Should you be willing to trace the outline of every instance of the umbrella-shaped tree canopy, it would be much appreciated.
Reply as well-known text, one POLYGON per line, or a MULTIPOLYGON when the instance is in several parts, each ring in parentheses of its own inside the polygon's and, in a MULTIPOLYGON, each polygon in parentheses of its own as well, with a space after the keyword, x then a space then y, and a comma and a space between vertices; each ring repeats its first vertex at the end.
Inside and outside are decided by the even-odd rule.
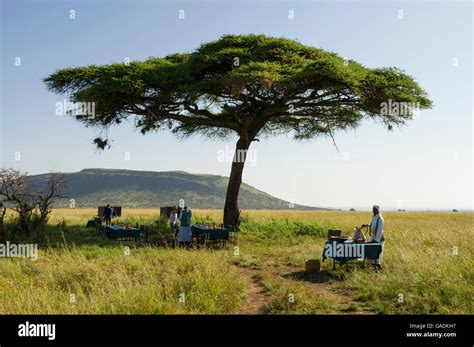
MULTIPOLYGON (((94 114, 70 114, 86 125, 105 128, 129 118, 142 133, 164 129, 182 137, 198 133, 223 140, 235 134, 238 138, 236 150, 244 153, 243 160, 233 160, 224 210, 224 224, 235 224, 238 218, 238 194, 241 182, 246 150, 257 136, 272 136, 283 133, 292 134, 295 139, 310 139, 320 135, 333 137, 334 132, 357 127, 365 117, 378 119, 390 129, 411 119, 415 109, 430 108, 432 104, 427 94, 412 77, 395 67, 370 69, 352 60, 346 60, 333 53, 307 46, 293 40, 256 35, 226 35, 218 40, 204 44, 191 53, 175 54, 160 58, 150 58, 146 61, 60 69, 44 80, 50 90, 56 93, 68 94, 72 102, 94 102, 94 114)), ((103 148, 107 140, 97 139, 96 144, 103 148)))

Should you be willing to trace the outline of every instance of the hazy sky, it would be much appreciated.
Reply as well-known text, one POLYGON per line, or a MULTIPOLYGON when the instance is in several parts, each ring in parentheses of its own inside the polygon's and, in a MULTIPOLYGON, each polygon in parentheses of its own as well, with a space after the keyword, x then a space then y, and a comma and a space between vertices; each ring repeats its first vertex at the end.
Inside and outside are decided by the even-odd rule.
POLYGON ((164 171, 179 170, 228 176, 231 163, 219 161, 219 151, 234 148, 234 141, 217 142, 198 137, 182 141, 165 132, 143 136, 128 125, 111 129, 112 149, 99 153, 91 143, 98 133, 98 129, 86 128, 71 118, 55 115, 55 104, 64 98, 47 91, 42 79, 59 68, 133 60, 193 50, 201 44, 229 33, 236 34, 258 33, 295 39, 305 44, 332 51, 371 67, 396 66, 413 75, 434 101, 434 109, 426 111, 405 127, 388 132, 379 124, 366 120, 355 132, 339 133, 335 137, 339 152, 327 138, 300 143, 284 135, 252 144, 255 162, 244 169, 244 181, 275 196, 298 203, 325 207, 368 208, 376 202, 386 209, 472 209, 473 205, 472 38, 472 2, 458 2, 302 1, 41 1, 1 1, 1 166, 18 168, 33 173, 56 171, 71 172, 93 167, 164 171), (289 18, 289 10, 294 10, 294 19, 289 18), (71 10, 75 10, 75 19, 70 18, 71 10), (178 18, 184 9, 185 19, 178 18))

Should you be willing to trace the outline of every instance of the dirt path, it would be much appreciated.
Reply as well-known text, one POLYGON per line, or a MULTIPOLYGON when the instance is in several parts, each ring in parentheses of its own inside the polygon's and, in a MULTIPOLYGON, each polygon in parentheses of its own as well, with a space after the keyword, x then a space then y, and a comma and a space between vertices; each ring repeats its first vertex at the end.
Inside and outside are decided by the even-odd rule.
MULTIPOLYGON (((326 313, 333 314, 373 314, 375 313, 360 307, 360 304, 353 300, 351 296, 336 290, 329 285, 328 281, 333 278, 329 273, 323 271, 311 276, 306 275, 303 270, 292 266, 273 270, 271 275, 282 277, 288 280, 300 281, 306 286, 312 289, 320 295, 338 303, 333 311, 326 313)), ((239 313, 242 314, 264 314, 265 308, 271 297, 267 290, 261 282, 261 271, 246 267, 234 266, 243 279, 247 282, 248 288, 246 304, 239 313)))
POLYGON ((243 308, 239 313, 244 314, 263 314, 266 303, 269 301, 270 297, 266 289, 261 282, 261 276, 258 270, 253 269, 245 267, 236 266, 237 271, 239 272, 242 278, 246 281, 248 286, 247 299, 246 305, 243 308))

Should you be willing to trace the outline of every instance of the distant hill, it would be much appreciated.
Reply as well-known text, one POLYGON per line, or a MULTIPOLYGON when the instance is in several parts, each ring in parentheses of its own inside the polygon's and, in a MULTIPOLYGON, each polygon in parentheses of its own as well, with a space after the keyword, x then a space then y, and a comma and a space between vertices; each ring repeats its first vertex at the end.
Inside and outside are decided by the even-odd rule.
MULTIPOLYGON (((64 173, 67 183, 67 199, 63 199, 57 202, 56 206, 69 206, 69 199, 74 199, 77 207, 95 207, 109 203, 115 205, 131 208, 156 208, 162 206, 168 206, 177 205, 180 199, 184 199, 185 203, 192 208, 223 208, 225 199, 228 177, 213 175, 192 174, 179 171, 160 172, 107 169, 85 169, 77 173, 64 173)), ((242 184, 239 196, 239 207, 243 209, 290 209, 289 202, 274 197, 247 184, 242 184)), ((44 181, 46 174, 28 176, 29 183, 33 186, 40 186, 44 181)), ((294 204, 293 209, 320 209, 318 208, 294 204)))

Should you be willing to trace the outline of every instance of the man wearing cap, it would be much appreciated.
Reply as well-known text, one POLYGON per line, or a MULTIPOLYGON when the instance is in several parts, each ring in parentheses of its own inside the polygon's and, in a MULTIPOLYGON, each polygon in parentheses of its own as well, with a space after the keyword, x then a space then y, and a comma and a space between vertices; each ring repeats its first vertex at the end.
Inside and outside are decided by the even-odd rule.
POLYGON ((375 264, 378 268, 382 268, 383 259, 384 243, 384 220, 381 214, 379 205, 373 205, 373 217, 371 223, 367 226, 369 226, 372 236, 369 242, 376 243, 380 243, 382 250, 377 260, 375 260, 375 264))

